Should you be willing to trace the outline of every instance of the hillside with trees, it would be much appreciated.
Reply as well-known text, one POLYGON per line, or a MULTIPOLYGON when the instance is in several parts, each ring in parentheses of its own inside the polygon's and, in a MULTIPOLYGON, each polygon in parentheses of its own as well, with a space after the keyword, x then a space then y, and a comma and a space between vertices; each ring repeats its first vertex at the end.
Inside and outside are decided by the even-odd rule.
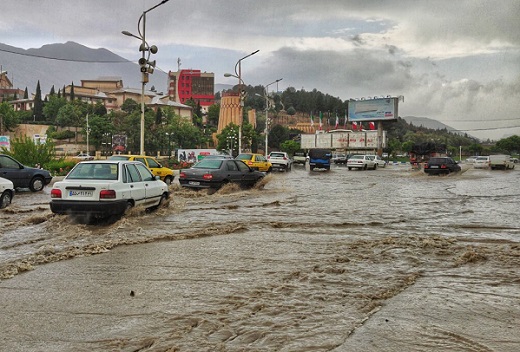
MULTIPOLYGON (((113 135, 127 135, 127 151, 137 152, 139 149, 141 112, 139 103, 129 98, 123 103, 121 111, 108 111, 101 103, 93 105, 76 99, 68 101, 53 87, 44 100, 38 81, 33 111, 16 111, 6 102, 0 103, 0 123, 1 131, 13 131, 19 123, 50 125, 46 135, 57 145, 62 141, 80 143, 80 138, 83 142, 87 133, 87 116, 89 123, 89 137, 91 145, 106 154, 111 152, 110 144, 113 135)), ((219 150, 226 151, 230 149, 230 141, 237 136, 238 126, 227 126, 216 138, 216 146, 212 137, 216 131, 220 109, 218 104, 211 106, 205 116, 202 112, 200 104, 192 100, 187 103, 193 107, 193 121, 188 121, 167 108, 157 110, 145 109, 145 152, 152 156, 159 152, 163 155, 169 155, 171 151, 180 148, 186 149, 214 147, 219 150)), ((311 114, 322 112, 326 124, 334 125, 335 116, 345 116, 348 102, 316 90, 306 91, 289 87, 284 91, 269 95, 270 104, 269 149, 291 151, 298 147, 298 137, 303 131, 292 128, 289 122, 301 120, 309 121, 311 114)), ((385 152, 392 154, 408 153, 415 144, 431 142, 445 144, 449 153, 457 156, 462 148, 462 155, 499 153, 518 154, 520 150, 519 136, 513 136, 499 141, 493 144, 483 144, 473 137, 444 129, 436 130, 413 125, 400 118, 394 121, 385 121, 382 126, 387 132, 388 146, 385 152)), ((261 86, 247 86, 244 110, 243 141, 243 148, 264 151, 264 132, 266 124, 265 111, 266 105, 265 88, 261 86), (250 109, 255 109, 257 114, 257 123, 256 128, 247 123, 246 115, 250 109)), ((215 101, 220 101, 218 92, 215 101)))

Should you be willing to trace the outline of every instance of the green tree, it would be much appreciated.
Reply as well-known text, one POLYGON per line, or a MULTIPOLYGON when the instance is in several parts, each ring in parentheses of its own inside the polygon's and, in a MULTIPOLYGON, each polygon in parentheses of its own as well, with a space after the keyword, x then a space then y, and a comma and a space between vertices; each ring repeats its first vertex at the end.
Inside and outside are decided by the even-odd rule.
POLYGON ((293 140, 287 140, 282 143, 281 143, 280 147, 281 151, 288 153, 288 155, 294 155, 294 153, 300 149, 300 143, 297 142, 293 140))
POLYGON ((501 149, 511 154, 514 153, 520 153, 520 137, 516 135, 514 135, 497 141, 496 146, 501 149))
POLYGON ((218 126, 219 117, 220 111, 220 104, 214 104, 210 106, 209 105, 207 116, 208 123, 213 126, 218 126))
POLYGON ((290 132, 288 128, 284 126, 280 125, 274 125, 272 129, 270 130, 268 139, 269 143, 269 147, 276 149, 279 149, 281 144, 285 141, 290 139, 290 132))
POLYGON ((222 129, 221 133, 216 136, 218 141, 216 149, 219 151, 231 151, 233 148, 233 153, 236 157, 236 153, 238 146, 238 125, 234 124, 235 123, 231 123, 222 129))
POLYGON ((41 92, 40 82, 38 79, 34 101, 33 114, 35 122, 36 121, 41 121, 43 118, 43 104, 41 92))
POLYGON ((31 138, 26 136, 22 138, 17 137, 11 140, 11 151, 9 151, 2 146, 2 153, 9 155, 16 159, 21 163, 28 166, 32 166, 38 164, 45 168, 49 163, 53 162, 56 156, 54 144, 51 139, 47 139, 46 143, 40 144, 35 144, 31 138))
POLYGON ((0 134, 2 134, 6 131, 13 131, 17 126, 19 121, 18 116, 15 112, 10 104, 6 102, 2 102, 0 105, 0 134))
POLYGON ((141 108, 139 104, 134 100, 130 98, 126 99, 125 100, 121 106, 121 110, 129 114, 135 111, 140 111, 141 108))
POLYGON ((47 121, 55 122, 58 115, 59 110, 65 105, 67 104, 67 102, 65 98, 60 98, 56 95, 51 95, 48 102, 47 102, 43 108, 43 113, 47 121))

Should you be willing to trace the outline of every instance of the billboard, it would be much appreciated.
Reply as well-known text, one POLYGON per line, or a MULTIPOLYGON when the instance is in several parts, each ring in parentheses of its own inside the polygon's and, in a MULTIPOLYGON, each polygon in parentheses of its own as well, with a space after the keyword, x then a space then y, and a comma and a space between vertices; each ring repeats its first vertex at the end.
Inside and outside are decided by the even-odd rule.
POLYGON ((386 120, 392 120, 397 118, 398 98, 394 97, 390 98, 381 98, 366 100, 352 100, 348 102, 348 117, 349 121, 354 122, 386 120))
POLYGON ((378 131, 368 131, 356 132, 351 131, 347 132, 322 133, 316 134, 301 134, 301 148, 304 149, 320 148, 329 149, 378 149, 379 147, 386 148, 386 131, 382 131, 381 136, 381 141, 379 141, 378 131))
POLYGON ((0 136, 0 151, 3 148, 7 149, 6 150, 10 151, 10 137, 8 136, 0 136))

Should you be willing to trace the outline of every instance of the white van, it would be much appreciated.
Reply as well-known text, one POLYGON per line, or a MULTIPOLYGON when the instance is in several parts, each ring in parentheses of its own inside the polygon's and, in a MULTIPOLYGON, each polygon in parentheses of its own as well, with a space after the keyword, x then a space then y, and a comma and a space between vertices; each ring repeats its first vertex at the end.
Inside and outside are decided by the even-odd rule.
POLYGON ((499 169, 506 170, 510 169, 514 169, 514 164, 511 160, 511 159, 510 155, 490 155, 489 158, 489 163, 490 167, 492 170, 499 169))

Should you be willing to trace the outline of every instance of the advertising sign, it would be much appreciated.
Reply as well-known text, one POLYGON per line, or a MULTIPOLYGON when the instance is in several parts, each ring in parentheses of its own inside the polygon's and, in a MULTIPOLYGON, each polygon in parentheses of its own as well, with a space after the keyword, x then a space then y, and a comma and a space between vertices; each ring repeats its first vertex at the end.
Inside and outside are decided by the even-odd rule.
POLYGON ((179 149, 178 152, 178 161, 188 162, 190 163, 194 163, 198 161, 207 155, 215 155, 219 154, 217 150, 215 149, 179 149))
POLYGON ((386 147, 386 131, 382 131, 382 137, 381 144, 379 147, 378 131, 368 131, 356 132, 351 131, 347 132, 340 132, 316 134, 301 134, 301 148, 304 149, 320 148, 329 149, 376 149, 380 147, 386 147))
POLYGON ((10 137, 8 136, 0 136, 0 151, 3 148, 8 149, 6 150, 10 151, 10 137))
POLYGON ((398 98, 377 98, 379 99, 361 100, 351 100, 348 104, 348 115, 349 121, 354 122, 386 120, 392 120, 397 118, 397 110, 398 98))

